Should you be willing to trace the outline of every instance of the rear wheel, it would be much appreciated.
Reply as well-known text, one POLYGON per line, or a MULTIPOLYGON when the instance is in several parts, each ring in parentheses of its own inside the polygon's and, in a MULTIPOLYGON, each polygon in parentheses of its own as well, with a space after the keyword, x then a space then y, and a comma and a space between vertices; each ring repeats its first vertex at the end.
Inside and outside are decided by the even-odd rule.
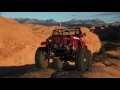
POLYGON ((62 61, 58 58, 54 58, 53 62, 53 66, 55 70, 60 71, 62 70, 63 65, 62 61))
POLYGON ((75 58, 75 66, 76 70, 80 71, 84 71, 87 70, 88 66, 88 54, 86 49, 83 49, 81 48, 77 50, 75 58))
POLYGON ((37 67, 43 69, 48 67, 49 61, 49 60, 47 56, 46 48, 45 47, 41 47, 37 49, 35 56, 35 62, 37 67))

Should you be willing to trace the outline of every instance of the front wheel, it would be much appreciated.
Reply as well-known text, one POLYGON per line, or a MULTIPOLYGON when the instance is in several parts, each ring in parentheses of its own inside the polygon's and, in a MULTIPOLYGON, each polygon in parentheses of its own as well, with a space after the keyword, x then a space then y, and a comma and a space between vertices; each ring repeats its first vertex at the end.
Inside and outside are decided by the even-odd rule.
POLYGON ((48 67, 49 61, 49 60, 47 56, 46 48, 45 47, 41 47, 37 49, 35 56, 35 62, 37 67, 43 69, 48 67))
POLYGON ((75 58, 75 66, 76 70, 80 71, 84 71, 87 70, 88 66, 88 54, 86 49, 83 49, 81 48, 77 50, 75 58))

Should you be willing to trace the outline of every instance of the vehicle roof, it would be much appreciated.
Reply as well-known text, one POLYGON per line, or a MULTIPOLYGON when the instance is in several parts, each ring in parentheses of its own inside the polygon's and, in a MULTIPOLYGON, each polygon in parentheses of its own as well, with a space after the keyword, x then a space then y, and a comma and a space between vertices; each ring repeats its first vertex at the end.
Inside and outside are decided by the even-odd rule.
POLYGON ((63 30, 69 31, 76 30, 80 30, 80 28, 65 28, 63 29, 56 29, 52 31, 56 31, 63 30))

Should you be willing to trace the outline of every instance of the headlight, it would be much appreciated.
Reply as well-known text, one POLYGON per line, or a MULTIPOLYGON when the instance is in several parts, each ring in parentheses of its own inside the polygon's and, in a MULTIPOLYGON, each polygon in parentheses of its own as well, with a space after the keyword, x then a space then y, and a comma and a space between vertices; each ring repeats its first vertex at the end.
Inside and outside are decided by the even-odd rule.
POLYGON ((52 39, 50 38, 48 38, 48 42, 52 42, 52 39))

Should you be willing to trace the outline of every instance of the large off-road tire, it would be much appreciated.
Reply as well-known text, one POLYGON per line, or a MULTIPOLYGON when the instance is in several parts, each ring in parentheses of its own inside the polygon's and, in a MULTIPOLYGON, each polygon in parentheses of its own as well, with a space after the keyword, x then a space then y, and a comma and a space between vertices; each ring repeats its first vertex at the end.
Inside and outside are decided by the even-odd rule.
POLYGON ((60 71, 62 70, 63 65, 62 61, 58 58, 54 58, 53 61, 53 66, 55 70, 60 71))
POLYGON ((37 67, 43 69, 48 67, 49 61, 49 60, 47 56, 46 48, 45 47, 41 47, 37 49, 35 56, 35 62, 37 67))
POLYGON ((91 51, 89 50, 87 50, 88 57, 87 70, 90 70, 92 66, 93 61, 92 58, 93 57, 91 51))
POLYGON ((88 66, 88 54, 86 49, 83 49, 81 48, 77 50, 75 58, 75 67, 77 71, 82 71, 82 72, 87 70, 88 66))

